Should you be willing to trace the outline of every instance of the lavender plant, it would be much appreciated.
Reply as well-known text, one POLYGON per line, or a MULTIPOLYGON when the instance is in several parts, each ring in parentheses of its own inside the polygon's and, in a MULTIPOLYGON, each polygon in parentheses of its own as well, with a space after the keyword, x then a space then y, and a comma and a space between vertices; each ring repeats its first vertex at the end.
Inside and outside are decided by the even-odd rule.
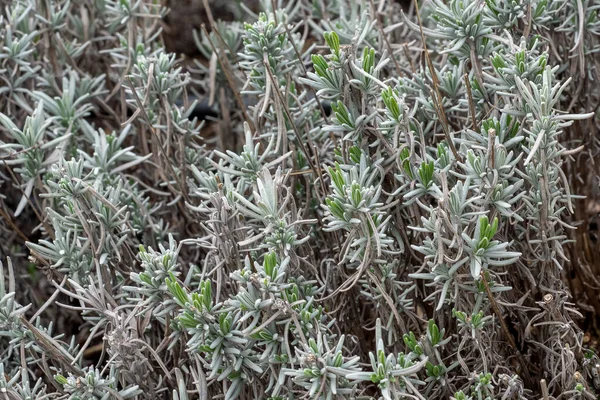
POLYGON ((597 245, 593 230, 598 141, 598 6, 592 2, 436 0, 403 4, 389 0, 265 1, 256 9, 240 3, 244 20, 226 21, 205 1, 207 22, 192 34, 199 54, 195 60, 167 51, 162 43, 168 9, 155 1, 107 1, 21 0, 3 3, 0 34, 0 231, 0 395, 12 399, 263 399, 530 399, 595 398, 600 390, 597 319, 600 310, 597 245))

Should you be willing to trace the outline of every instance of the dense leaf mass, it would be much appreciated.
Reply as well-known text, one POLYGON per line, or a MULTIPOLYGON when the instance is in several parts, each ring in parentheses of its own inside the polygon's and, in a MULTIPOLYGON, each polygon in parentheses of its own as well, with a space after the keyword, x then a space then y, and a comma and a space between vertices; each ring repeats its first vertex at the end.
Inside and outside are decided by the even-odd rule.
POLYGON ((594 399, 600 391, 600 360, 596 353, 600 307, 600 253, 593 231, 597 188, 600 3, 593 0, 426 0, 403 5, 391 0, 263 0, 259 12, 241 2, 225 1, 229 22, 202 6, 206 23, 193 32, 196 58, 167 52, 162 33, 169 34, 168 9, 155 0, 15 0, 3 3, 0 38, 0 399, 97 399, 594 399))

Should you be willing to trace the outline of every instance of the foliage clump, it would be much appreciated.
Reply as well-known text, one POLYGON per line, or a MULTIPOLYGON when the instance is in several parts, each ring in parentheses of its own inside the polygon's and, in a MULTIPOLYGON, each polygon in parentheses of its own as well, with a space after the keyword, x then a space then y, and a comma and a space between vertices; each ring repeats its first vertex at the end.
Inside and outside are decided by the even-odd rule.
POLYGON ((3 7, 0 28, 0 162, 0 393, 11 399, 294 399, 506 399, 595 398, 600 391, 600 361, 596 354, 597 318, 600 313, 597 246, 587 227, 595 208, 584 196, 597 193, 598 22, 598 6, 588 1, 433 0, 404 5, 388 0, 264 1, 258 15, 242 4, 231 4, 246 20, 226 22, 206 10, 210 25, 193 33, 199 56, 195 61, 165 51, 161 34, 168 9, 151 0, 14 0, 3 7))

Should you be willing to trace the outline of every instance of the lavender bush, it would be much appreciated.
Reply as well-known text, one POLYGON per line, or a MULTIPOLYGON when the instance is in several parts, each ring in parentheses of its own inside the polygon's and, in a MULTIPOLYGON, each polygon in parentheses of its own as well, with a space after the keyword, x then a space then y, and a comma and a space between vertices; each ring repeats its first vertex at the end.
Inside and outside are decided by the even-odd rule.
POLYGON ((511 399, 595 399, 600 391, 600 361, 597 355, 600 274, 596 214, 598 137, 600 3, 580 0, 431 0, 402 4, 389 0, 262 1, 260 12, 241 3, 227 2, 228 13, 243 20, 221 20, 212 1, 203 2, 206 23, 193 33, 196 58, 168 52, 162 41, 169 9, 156 0, 15 0, 3 3, 0 30, 0 344, 0 398, 17 399, 511 399))

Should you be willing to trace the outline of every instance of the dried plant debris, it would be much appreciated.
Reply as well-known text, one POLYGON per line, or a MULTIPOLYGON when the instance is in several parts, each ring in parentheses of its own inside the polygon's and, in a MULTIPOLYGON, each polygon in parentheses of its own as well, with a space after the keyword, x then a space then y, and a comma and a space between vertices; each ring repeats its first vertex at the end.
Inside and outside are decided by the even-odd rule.
POLYGON ((391 0, 264 0, 258 8, 242 2, 162 2, 145 0, 16 0, 3 3, 0 27, 0 279, 0 399, 459 399, 595 399, 600 392, 599 327, 600 259, 597 240, 599 63, 600 5, 592 1, 429 0, 403 5, 391 0), (186 3, 197 10, 177 28, 191 27, 177 44, 176 21, 186 3), (196 58, 178 56, 185 45, 196 58))

